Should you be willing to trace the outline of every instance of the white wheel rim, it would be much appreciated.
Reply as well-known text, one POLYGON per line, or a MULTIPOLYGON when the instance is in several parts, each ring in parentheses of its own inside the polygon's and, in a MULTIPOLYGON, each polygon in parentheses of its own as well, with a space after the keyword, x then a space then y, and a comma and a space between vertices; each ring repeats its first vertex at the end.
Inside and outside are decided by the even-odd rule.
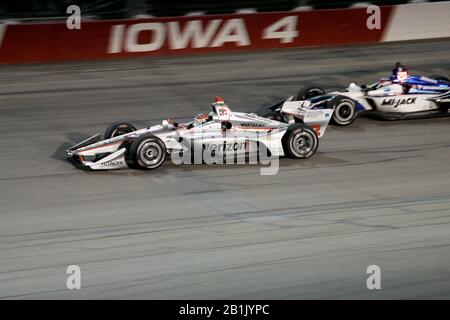
POLYGON ((296 156, 301 157, 305 157, 314 150, 315 145, 316 141, 315 136, 311 133, 307 131, 301 131, 294 135, 294 136, 291 140, 291 149, 296 156))
POLYGON ((342 122, 346 122, 351 120, 353 117, 355 113, 355 109, 353 103, 349 101, 343 101, 337 105, 335 112, 335 117, 338 121, 342 122))
POLYGON ((154 166, 158 164, 162 161, 163 157, 162 152, 163 152, 161 146, 157 143, 153 141, 147 141, 142 144, 139 148, 138 152, 139 156, 139 159, 145 166, 150 167, 154 166))

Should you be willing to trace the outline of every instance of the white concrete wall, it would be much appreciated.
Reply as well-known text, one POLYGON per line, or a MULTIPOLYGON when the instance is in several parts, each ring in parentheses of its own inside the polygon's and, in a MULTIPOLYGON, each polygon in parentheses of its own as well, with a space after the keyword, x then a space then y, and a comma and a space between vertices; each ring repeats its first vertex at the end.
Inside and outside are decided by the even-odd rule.
POLYGON ((423 3, 399 5, 394 7, 394 11, 387 29, 382 40, 383 42, 421 39, 450 37, 450 1, 445 2, 423 3))

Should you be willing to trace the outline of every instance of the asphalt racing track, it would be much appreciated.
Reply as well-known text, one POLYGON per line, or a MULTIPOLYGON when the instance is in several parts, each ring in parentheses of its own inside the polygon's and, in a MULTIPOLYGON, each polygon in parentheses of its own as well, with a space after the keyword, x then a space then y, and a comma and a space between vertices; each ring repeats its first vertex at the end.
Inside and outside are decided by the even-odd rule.
POLYGON ((90 172, 79 170, 65 159, 64 148, 103 129, 112 121, 128 119, 142 126, 170 117, 182 120, 208 110, 215 95, 223 95, 232 109, 248 111, 294 93, 301 84, 316 83, 328 88, 343 87, 352 79, 365 84, 389 73, 393 64, 400 59, 414 74, 450 74, 450 40, 437 41, 343 48, 301 49, 220 55, 0 67, 0 298, 74 299, 83 298, 189 299, 382 298, 450 298, 450 118, 388 122, 363 118, 350 127, 331 127, 322 140, 317 154, 306 162, 282 159, 279 174, 261 177, 259 165, 176 166, 170 163, 153 172, 130 170, 110 172, 90 172), (77 264, 82 270, 81 290, 66 290, 66 266, 77 264), (381 266, 382 290, 366 289, 366 267, 373 264, 381 266))

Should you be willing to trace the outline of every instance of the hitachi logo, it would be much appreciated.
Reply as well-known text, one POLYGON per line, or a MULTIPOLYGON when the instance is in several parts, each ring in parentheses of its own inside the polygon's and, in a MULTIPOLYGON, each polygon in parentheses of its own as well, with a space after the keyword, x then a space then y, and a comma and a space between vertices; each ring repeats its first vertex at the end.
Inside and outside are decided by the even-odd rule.
POLYGON ((403 99, 384 99, 382 103, 383 107, 385 105, 391 106, 394 108, 396 108, 401 105, 408 104, 406 105, 413 104, 414 104, 416 100, 416 98, 405 98, 403 99))
POLYGON ((112 160, 105 162, 100 165, 104 166, 119 166, 124 164, 123 161, 119 160, 112 160))

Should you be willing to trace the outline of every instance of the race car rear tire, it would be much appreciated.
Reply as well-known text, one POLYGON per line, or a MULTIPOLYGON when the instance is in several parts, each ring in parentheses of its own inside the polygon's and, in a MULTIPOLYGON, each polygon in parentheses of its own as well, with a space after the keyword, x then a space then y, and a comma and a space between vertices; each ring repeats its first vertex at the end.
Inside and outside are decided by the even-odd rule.
POLYGON ((298 92, 295 98, 296 101, 301 100, 305 100, 318 96, 323 95, 325 94, 325 90, 319 87, 315 86, 304 86, 306 87, 302 87, 298 92))
POLYGON ((310 157, 315 154, 319 144, 319 139, 315 131, 310 127, 304 124, 300 123, 294 123, 289 126, 285 134, 282 139, 282 144, 284 151, 285 156, 287 157, 299 159, 305 159, 310 157))
POLYGON ((167 153, 165 145, 162 140, 155 136, 151 134, 141 136, 132 142, 129 150, 129 154, 133 164, 138 168, 148 170, 157 169, 164 161, 167 153))
POLYGON ((121 121, 113 123, 105 130, 104 136, 104 139, 109 139, 113 137, 121 135, 132 132, 137 130, 136 127, 129 123, 121 121))
POLYGON ((432 75, 428 77, 435 80, 445 81, 446 82, 450 82, 450 79, 444 76, 438 75, 432 75))
POLYGON ((338 96, 334 98, 329 102, 329 107, 334 109, 332 117, 332 123, 341 126, 345 126, 349 125, 354 121, 358 114, 355 101, 347 97, 342 96, 338 96))

